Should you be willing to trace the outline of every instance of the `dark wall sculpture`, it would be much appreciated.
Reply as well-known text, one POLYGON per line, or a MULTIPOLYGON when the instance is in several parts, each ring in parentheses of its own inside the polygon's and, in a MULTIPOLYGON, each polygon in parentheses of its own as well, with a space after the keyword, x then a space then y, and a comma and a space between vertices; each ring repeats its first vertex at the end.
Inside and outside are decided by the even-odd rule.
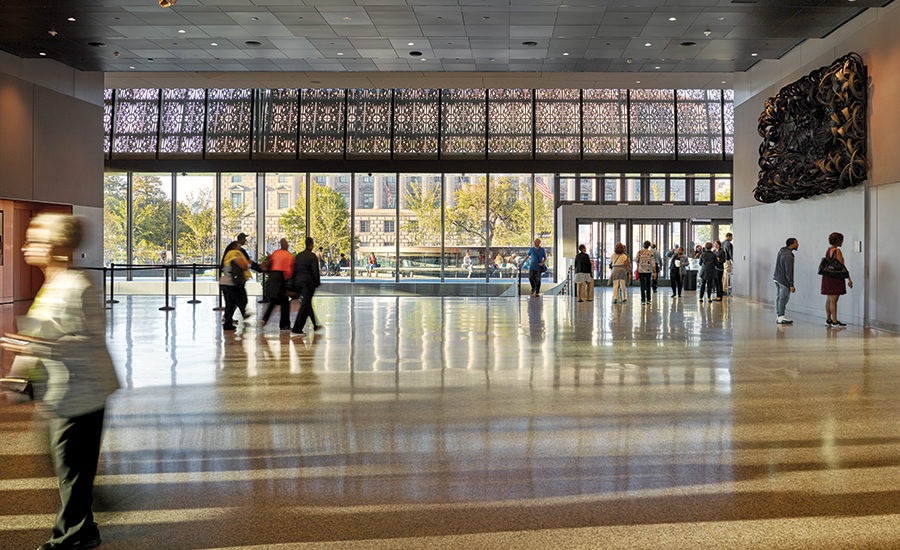
POLYGON ((855 186, 867 178, 866 155, 867 70, 860 55, 851 53, 781 89, 777 95, 767 100, 758 121, 758 132, 763 139, 760 149, 758 184, 754 192, 756 200, 765 203, 805 198, 855 186))

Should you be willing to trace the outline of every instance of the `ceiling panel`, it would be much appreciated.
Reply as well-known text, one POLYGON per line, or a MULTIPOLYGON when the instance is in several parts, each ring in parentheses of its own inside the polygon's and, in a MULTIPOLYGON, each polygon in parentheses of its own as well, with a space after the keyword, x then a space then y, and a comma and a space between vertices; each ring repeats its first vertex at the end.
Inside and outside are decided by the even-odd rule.
POLYGON ((171 71, 173 66, 206 71, 252 70, 257 71, 323 70, 334 71, 599 71, 724 72, 743 71, 762 59, 780 57, 805 39, 823 37, 867 8, 888 5, 886 0, 689 0, 182 0, 174 8, 159 8, 154 0, 98 0, 91 4, 73 0, 7 0, 0 5, 0 48, 21 57, 48 57, 83 70, 171 71))

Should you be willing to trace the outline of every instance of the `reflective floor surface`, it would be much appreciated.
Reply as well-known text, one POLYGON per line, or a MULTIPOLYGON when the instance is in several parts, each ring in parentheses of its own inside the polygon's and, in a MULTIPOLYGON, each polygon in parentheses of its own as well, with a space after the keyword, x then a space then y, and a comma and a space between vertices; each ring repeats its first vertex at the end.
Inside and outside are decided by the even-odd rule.
MULTIPOLYGON (((314 303, 325 330, 301 339, 278 331, 277 315, 262 329, 254 318, 224 335, 209 298, 195 307, 178 297, 175 312, 159 312, 160 297, 126 297, 109 312, 108 341, 124 387, 110 399, 95 505, 107 549, 481 548, 900 548, 900 347, 897 335, 858 328, 832 329, 819 318, 797 318, 794 326, 777 326, 770 307, 738 300, 699 305, 692 295, 675 302, 662 290, 649 308, 634 302, 612 305, 610 293, 598 289, 596 302, 576 303, 565 297, 503 298, 324 297, 314 303)), ((33 549, 48 537, 58 497, 42 431, 31 406, 0 406, 0 549, 33 549)))

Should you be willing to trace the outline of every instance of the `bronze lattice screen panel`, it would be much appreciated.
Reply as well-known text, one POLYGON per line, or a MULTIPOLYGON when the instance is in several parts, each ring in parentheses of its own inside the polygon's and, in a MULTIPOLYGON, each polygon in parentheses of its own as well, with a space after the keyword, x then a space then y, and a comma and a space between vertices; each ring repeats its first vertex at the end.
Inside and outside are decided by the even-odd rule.
POLYGON ((855 53, 850 53, 782 88, 777 95, 767 100, 758 123, 758 131, 763 140, 760 146, 759 179, 754 194, 756 200, 765 203, 806 198, 851 187, 863 182, 867 178, 866 147, 867 69, 861 57, 855 53))

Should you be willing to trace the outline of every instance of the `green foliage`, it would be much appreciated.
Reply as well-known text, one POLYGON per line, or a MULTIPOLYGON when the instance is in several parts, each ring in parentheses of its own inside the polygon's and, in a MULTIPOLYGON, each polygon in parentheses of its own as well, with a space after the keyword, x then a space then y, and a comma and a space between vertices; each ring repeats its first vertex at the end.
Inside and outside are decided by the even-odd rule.
POLYGON ((486 209, 486 182, 484 177, 480 177, 477 182, 462 186, 453 193, 454 204, 448 204, 445 209, 447 242, 460 242, 482 247, 488 238, 485 221, 486 209))
MULTIPOLYGON (((349 253, 351 246, 350 212, 347 204, 342 195, 333 189, 313 182, 311 188, 310 208, 312 235, 316 241, 315 247, 322 247, 335 259, 341 252, 349 253)), ((302 202, 285 211, 280 218, 279 223, 285 237, 291 243, 296 243, 295 248, 299 250, 303 248, 306 231, 305 206, 302 202)))
POLYGON ((215 263, 215 210, 214 189, 210 186, 191 193, 175 205, 178 218, 177 234, 178 250, 181 261, 189 263, 215 263))
POLYGON ((529 186, 520 182, 519 178, 504 176, 491 181, 490 192, 490 211, 488 219, 490 231, 487 246, 529 246, 531 230, 531 194, 529 186))
POLYGON ((427 184, 423 183, 406 188, 402 197, 401 220, 401 229, 416 246, 440 246, 441 240, 441 214, 440 210, 441 198, 441 190, 439 185, 427 184))
POLYGON ((167 260, 166 253, 171 251, 171 204, 169 193, 165 192, 162 179, 158 175, 134 173, 132 177, 133 217, 133 262, 138 264, 145 263, 161 263, 167 260))
POLYGON ((104 264, 113 263, 127 263, 127 178, 125 174, 110 174, 104 176, 104 212, 103 216, 104 238, 104 264))

